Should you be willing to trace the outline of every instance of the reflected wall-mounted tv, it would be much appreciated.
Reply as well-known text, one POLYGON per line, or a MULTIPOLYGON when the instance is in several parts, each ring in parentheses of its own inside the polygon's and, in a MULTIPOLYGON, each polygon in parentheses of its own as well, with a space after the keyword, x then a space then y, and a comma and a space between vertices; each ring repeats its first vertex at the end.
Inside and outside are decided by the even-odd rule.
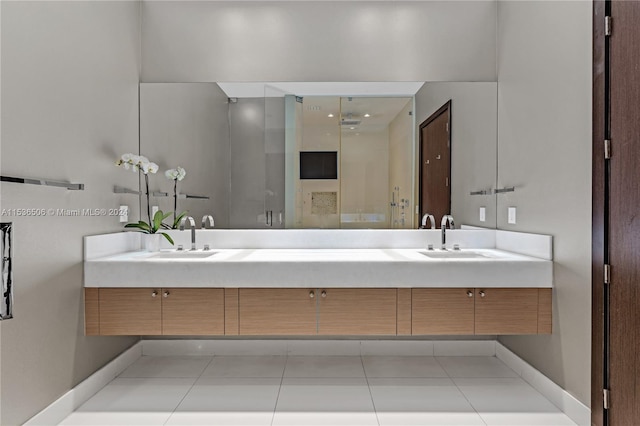
POLYGON ((338 168, 337 157, 337 151, 300 151, 300 179, 337 179, 338 168))

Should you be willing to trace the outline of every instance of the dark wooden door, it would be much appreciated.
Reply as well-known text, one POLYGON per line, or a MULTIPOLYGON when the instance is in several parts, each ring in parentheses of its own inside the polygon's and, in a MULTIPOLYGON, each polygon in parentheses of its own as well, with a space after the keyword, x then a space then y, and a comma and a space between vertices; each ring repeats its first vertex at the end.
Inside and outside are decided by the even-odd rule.
POLYGON ((420 126, 420 167, 419 194, 420 218, 427 213, 434 215, 436 222, 440 223, 443 215, 450 213, 451 195, 451 152, 450 133, 451 111, 451 101, 449 101, 423 122, 420 126))
POLYGON ((611 394, 610 425, 627 425, 640 423, 640 172, 638 166, 640 156, 640 3, 635 1, 612 1, 611 14, 616 25, 610 37, 610 138, 612 142, 612 154, 609 163, 609 263, 611 267, 611 284, 609 288, 610 310, 609 385, 611 394))
POLYGON ((640 173, 638 167, 640 156, 640 33, 640 1, 595 1, 594 6, 594 96, 593 241, 593 325, 592 424, 619 426, 638 424, 640 417, 640 173), (604 14, 611 16, 613 24, 610 37, 604 34, 604 14), (603 409, 603 389, 608 389, 610 393, 608 409, 603 409), (605 285, 603 276, 604 264, 610 265, 609 283, 605 285), (610 140, 610 158, 606 159, 604 153, 604 139, 610 140))

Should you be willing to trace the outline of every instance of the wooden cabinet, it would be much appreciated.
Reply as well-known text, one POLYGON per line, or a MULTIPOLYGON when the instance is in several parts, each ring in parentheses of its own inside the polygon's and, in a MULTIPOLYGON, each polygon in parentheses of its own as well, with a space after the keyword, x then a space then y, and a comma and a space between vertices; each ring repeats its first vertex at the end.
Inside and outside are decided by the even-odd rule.
POLYGON ((159 288, 100 288, 99 293, 99 335, 162 335, 162 300, 159 288))
POLYGON ((425 288, 417 289, 413 288, 412 292, 411 325, 413 335, 456 335, 551 334, 551 308, 552 300, 550 288, 494 288, 482 289, 425 288))
POLYGON ((240 288, 239 293, 238 305, 239 319, 239 335, 313 335, 317 334, 316 289, 284 288, 240 288))
POLYGON ((224 290, 207 288, 106 288, 92 289, 86 288, 85 293, 85 308, 86 326, 85 330, 87 335, 224 335, 224 290))
POLYGON ((475 306, 475 334, 538 334, 538 288, 490 288, 488 289, 476 289, 475 306))
POLYGON ((223 335, 225 323, 224 314, 224 290, 208 288, 173 288, 169 289, 162 289, 162 335, 223 335))
POLYGON ((476 327, 475 334, 552 334, 552 288, 491 288, 489 289, 476 289, 475 314, 476 327))
POLYGON ((396 335, 397 313, 397 289, 379 288, 331 288, 320 290, 318 316, 318 334, 323 335, 396 335))
POLYGON ((339 288, 317 289, 283 288, 85 288, 85 334, 90 335, 314 335, 453 335, 552 334, 552 288, 399 288, 339 288))
POLYGON ((239 335, 396 335, 396 317, 397 289, 305 289, 241 288, 239 292, 239 335))
POLYGON ((474 289, 454 288, 421 288, 412 290, 412 334, 419 335, 464 335, 474 334, 474 289))

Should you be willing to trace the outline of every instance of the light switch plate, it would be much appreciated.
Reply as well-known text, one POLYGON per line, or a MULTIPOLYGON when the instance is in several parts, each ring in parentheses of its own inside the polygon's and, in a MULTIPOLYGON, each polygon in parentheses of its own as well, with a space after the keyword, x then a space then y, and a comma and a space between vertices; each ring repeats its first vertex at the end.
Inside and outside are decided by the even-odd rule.
POLYGON ((511 224, 516 224, 516 207, 509 207, 508 210, 508 223, 511 224))
POLYGON ((152 220, 155 215, 155 214, 159 209, 159 207, 157 206, 152 206, 151 211, 151 218, 152 220))
POLYGON ((123 223, 128 222, 128 206, 126 205, 121 205, 119 208, 119 222, 123 223))
POLYGON ((480 207, 479 210, 479 218, 480 222, 485 222, 486 220, 486 207, 480 207))

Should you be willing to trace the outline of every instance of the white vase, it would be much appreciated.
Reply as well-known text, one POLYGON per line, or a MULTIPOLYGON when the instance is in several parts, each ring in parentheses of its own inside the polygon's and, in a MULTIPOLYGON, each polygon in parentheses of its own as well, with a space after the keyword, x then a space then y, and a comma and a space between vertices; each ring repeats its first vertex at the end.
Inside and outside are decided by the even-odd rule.
POLYGON ((153 252, 158 252, 160 249, 162 234, 143 234, 143 247, 146 251, 153 252))

